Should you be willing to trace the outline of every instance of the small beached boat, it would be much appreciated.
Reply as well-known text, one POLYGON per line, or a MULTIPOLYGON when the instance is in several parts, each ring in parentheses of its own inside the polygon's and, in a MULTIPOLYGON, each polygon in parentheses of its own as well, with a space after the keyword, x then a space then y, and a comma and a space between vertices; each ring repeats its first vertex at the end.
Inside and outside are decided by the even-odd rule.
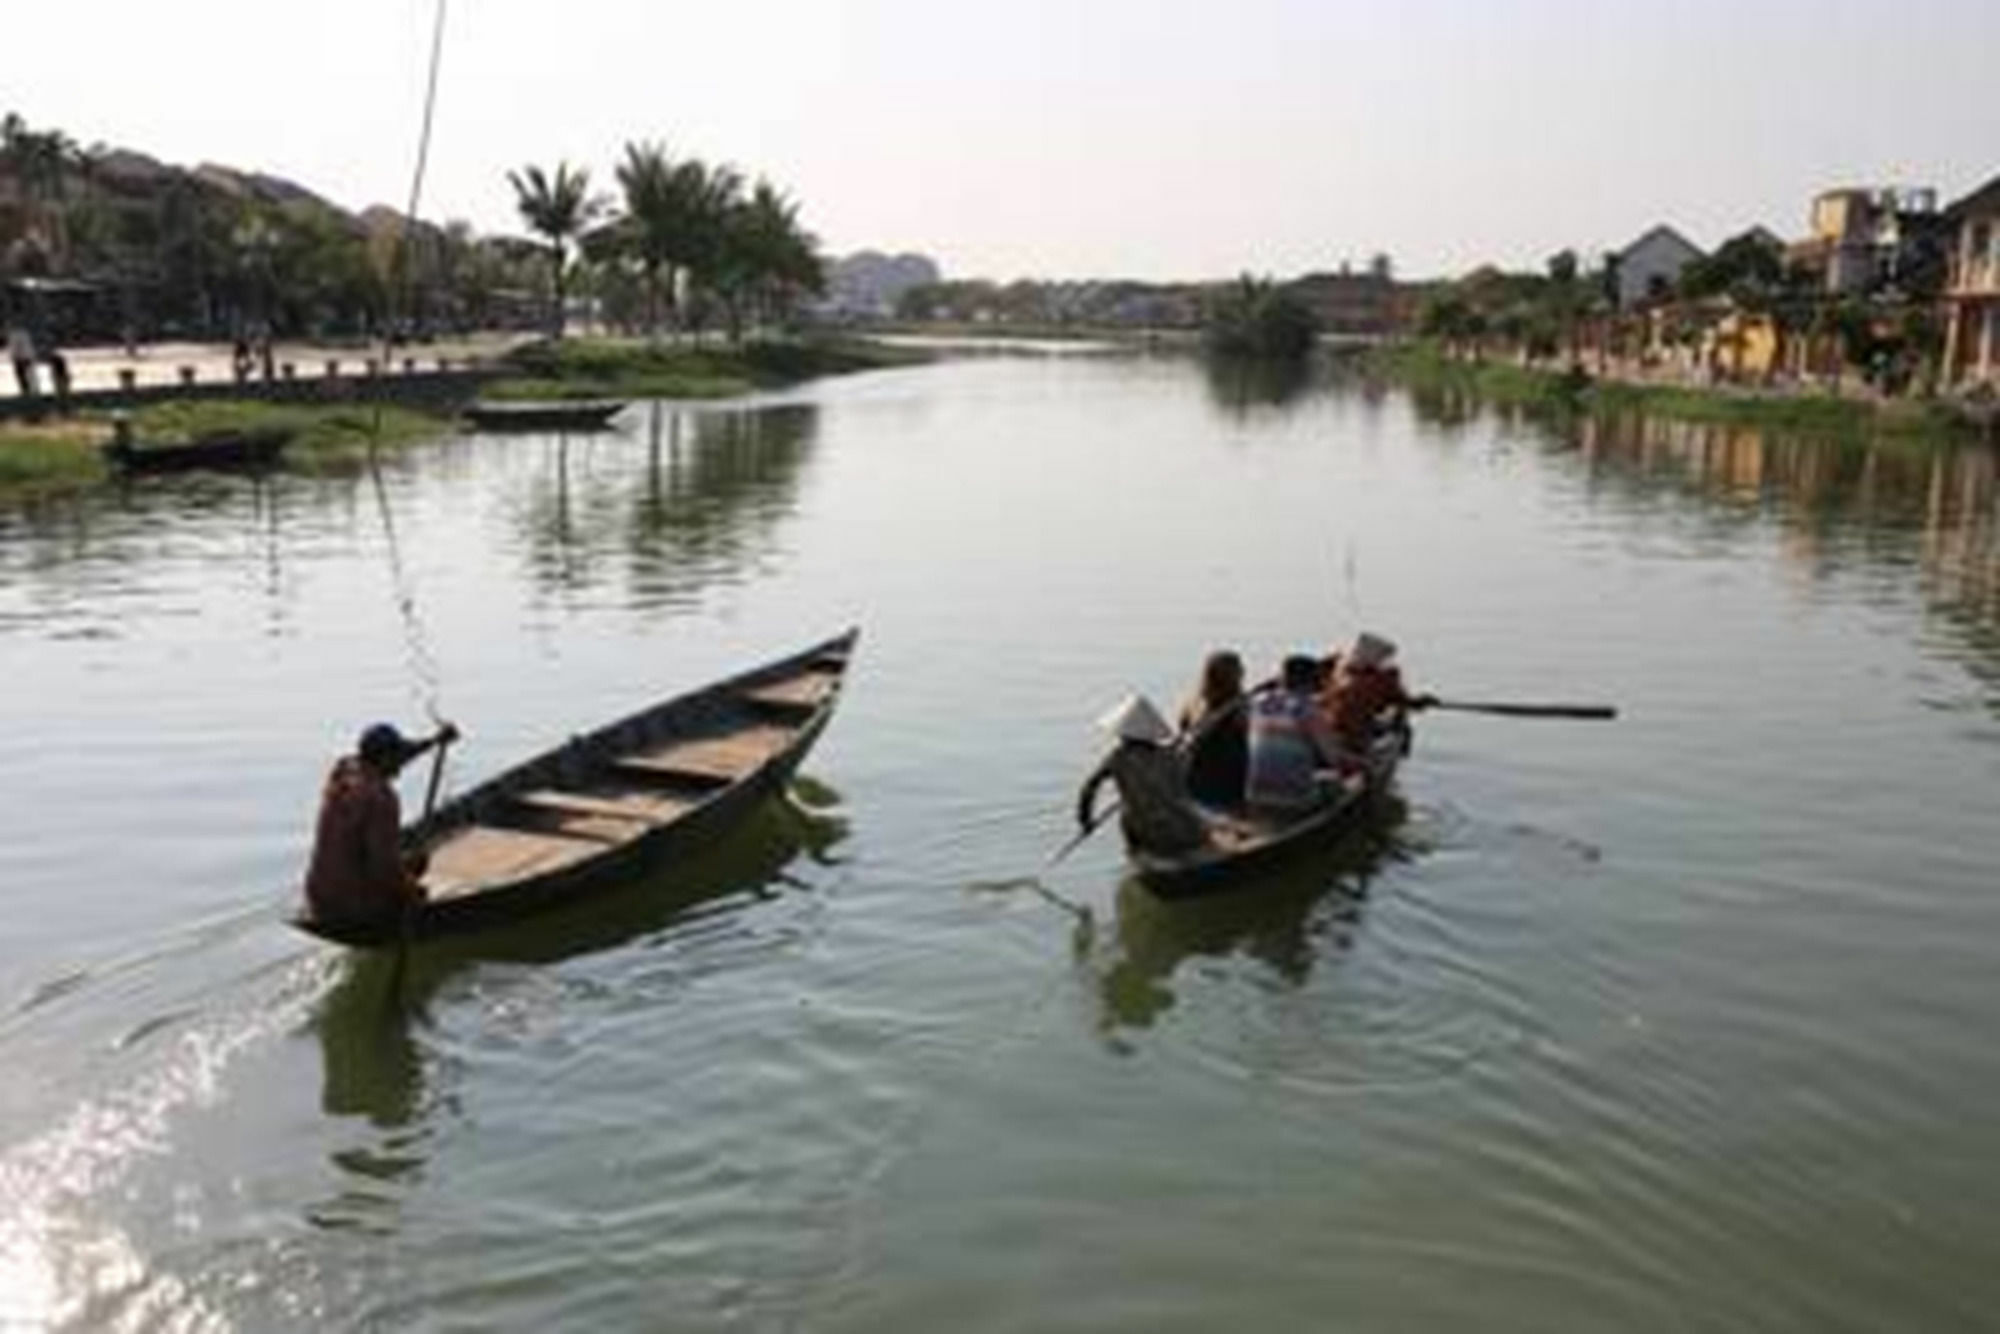
POLYGON ((1339 797, 1290 822, 1280 823, 1259 817, 1229 816, 1219 821, 1211 845, 1189 855, 1167 856, 1131 849, 1127 853, 1139 881, 1162 899, 1184 898, 1228 890, 1310 851, 1325 848, 1379 816, 1390 805, 1385 799, 1406 749, 1407 731, 1391 730, 1377 739, 1362 773, 1350 779, 1339 797))
POLYGON ((462 412, 469 423, 481 430, 542 431, 557 430, 583 431, 604 429, 612 418, 627 405, 623 400, 592 399, 533 401, 482 400, 468 405, 462 412))
POLYGON ((105 459, 114 469, 127 472, 158 472, 257 468, 273 466, 294 434, 291 429, 282 427, 207 435, 184 443, 142 444, 122 435, 102 447, 105 459))
MULTIPOLYGON (((781 792, 831 718, 859 632, 855 629, 802 652, 643 710, 510 769, 448 802, 405 832, 405 844, 429 854, 423 878, 429 901, 409 916, 408 936, 418 939, 466 931, 575 901, 714 844, 760 803, 781 792)), ((396 943, 405 929, 397 920, 337 924, 300 916, 295 926, 336 943, 366 947, 396 943)))

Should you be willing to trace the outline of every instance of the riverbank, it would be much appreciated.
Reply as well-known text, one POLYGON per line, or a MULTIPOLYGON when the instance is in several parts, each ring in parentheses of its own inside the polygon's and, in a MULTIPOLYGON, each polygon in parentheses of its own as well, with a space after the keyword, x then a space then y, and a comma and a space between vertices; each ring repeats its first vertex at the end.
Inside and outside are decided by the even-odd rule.
MULTIPOLYGON (((245 399, 215 399, 154 403, 130 414, 134 437, 141 447, 184 444, 212 436, 278 430, 289 434, 284 457, 289 464, 309 470, 342 466, 362 458, 370 446, 397 448, 440 436, 450 429, 453 416, 441 410, 389 403, 287 404, 245 399)), ((0 493, 47 492, 96 485, 112 475, 102 449, 111 437, 111 415, 93 410, 68 418, 0 424, 0 493)))
POLYGON ((1946 400, 1848 398, 1815 391, 1779 392, 1727 386, 1704 387, 1657 384, 1601 378, 1501 361, 1471 361, 1450 357, 1432 343, 1410 343, 1372 349, 1364 359, 1368 370, 1412 389, 1452 390, 1501 404, 1556 413, 1633 411, 1687 422, 1749 425, 1807 433, 1859 437, 1882 435, 1916 439, 1961 440, 1990 434, 1992 428, 1946 400))
POLYGON ((502 358, 503 374, 483 390, 487 397, 517 400, 552 400, 598 398, 713 399, 790 386, 820 377, 924 363, 932 358, 926 352, 858 338, 821 338, 751 341, 738 346, 588 337, 539 342, 515 349, 502 358))
MULTIPOLYGON (((187 443, 208 436, 279 429, 290 433, 285 462, 306 469, 336 467, 360 459, 371 444, 399 448, 449 433, 462 399, 472 394, 509 399, 647 398, 718 399, 798 384, 815 378, 927 362, 932 353, 850 338, 750 342, 738 347, 584 338, 529 344, 505 355, 499 372, 465 372, 451 382, 449 395, 433 393, 426 376, 394 375, 341 385, 348 393, 364 382, 368 393, 394 397, 394 401, 345 397, 330 401, 294 401, 252 397, 208 397, 209 386, 138 406, 131 414, 134 437, 143 446, 187 443)), ((0 494, 56 491, 99 484, 111 474, 101 448, 110 439, 112 411, 108 400, 67 417, 0 422, 0 494)), ((308 392, 310 383, 288 381, 275 386, 251 385, 252 391, 308 392)))

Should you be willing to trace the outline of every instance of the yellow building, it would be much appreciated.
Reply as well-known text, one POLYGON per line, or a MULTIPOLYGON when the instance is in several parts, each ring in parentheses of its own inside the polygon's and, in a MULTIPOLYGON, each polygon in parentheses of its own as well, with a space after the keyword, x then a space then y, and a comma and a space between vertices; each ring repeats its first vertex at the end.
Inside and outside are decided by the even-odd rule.
POLYGON ((1765 382, 1778 371, 1784 340, 1783 335, 1772 316, 1731 309, 1708 326, 1703 335, 1703 363, 1712 377, 1742 382, 1765 382))
POLYGON ((1946 342, 1942 375, 1948 386, 1969 387, 1979 384, 2000 387, 2000 176, 1947 210, 1949 271, 1943 298, 1946 316, 1946 342))

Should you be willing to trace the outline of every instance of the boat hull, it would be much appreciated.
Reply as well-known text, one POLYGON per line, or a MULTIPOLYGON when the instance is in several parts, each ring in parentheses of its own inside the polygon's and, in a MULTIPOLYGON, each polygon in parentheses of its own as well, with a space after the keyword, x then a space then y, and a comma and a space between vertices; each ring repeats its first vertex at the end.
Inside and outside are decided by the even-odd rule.
POLYGON ((624 401, 588 400, 571 402, 476 402, 463 409, 465 419, 477 429, 492 431, 602 430, 606 428, 610 420, 627 405, 624 401))
POLYGON ((218 436, 182 444, 149 445, 111 444, 104 446, 104 458, 115 470, 136 473, 260 468, 275 465, 290 439, 290 432, 257 433, 218 436))
POLYGON ((1259 877, 1338 843, 1357 830, 1377 823, 1396 807, 1389 794, 1407 743, 1405 732, 1386 734, 1371 755, 1363 782, 1348 795, 1262 836, 1220 844, 1189 856, 1170 857, 1133 850, 1128 854, 1138 881, 1158 898, 1172 900, 1225 893, 1253 886, 1259 877))
POLYGON ((666 746, 712 732, 714 721, 740 705, 746 692, 815 672, 833 678, 825 696, 807 711, 795 710, 783 743, 740 774, 721 780, 665 822, 552 869, 496 879, 467 890, 427 884, 433 895, 403 921, 333 922, 301 915, 292 923, 310 934, 347 946, 365 948, 463 934, 583 902, 701 852, 724 837, 765 802, 781 794, 832 719, 858 629, 803 652, 661 703, 509 770, 457 798, 404 832, 405 846, 432 852, 432 876, 455 840, 516 809, 522 797, 568 786, 631 757, 635 748, 666 746))

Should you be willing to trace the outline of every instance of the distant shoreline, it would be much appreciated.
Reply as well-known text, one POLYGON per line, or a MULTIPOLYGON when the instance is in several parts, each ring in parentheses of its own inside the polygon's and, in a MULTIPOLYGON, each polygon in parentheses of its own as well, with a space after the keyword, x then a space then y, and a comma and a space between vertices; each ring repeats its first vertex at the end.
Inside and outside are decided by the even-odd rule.
POLYGON ((1588 375, 1500 359, 1475 360, 1449 355, 1435 343, 1420 341, 1381 347, 1368 354, 1368 368, 1405 387, 1457 390, 1491 402, 1555 412, 1640 412, 1686 422, 1748 425, 1851 438, 1878 436, 1946 443, 1994 438, 1995 418, 1948 399, 1881 399, 1842 396, 1815 389, 1776 391, 1737 387, 1666 384, 1588 375))

